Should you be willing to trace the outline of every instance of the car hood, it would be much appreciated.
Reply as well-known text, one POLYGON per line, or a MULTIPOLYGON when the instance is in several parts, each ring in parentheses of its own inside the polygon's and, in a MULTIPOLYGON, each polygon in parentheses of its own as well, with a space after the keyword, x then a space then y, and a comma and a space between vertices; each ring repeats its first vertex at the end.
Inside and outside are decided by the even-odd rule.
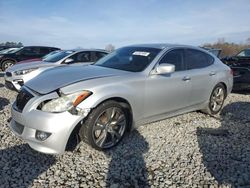
POLYGON ((16 64, 13 66, 7 69, 6 72, 12 72, 22 70, 35 68, 46 67, 52 67, 57 65, 54 63, 47 63, 43 61, 35 61, 33 62, 20 64, 16 64))
POLYGON ((54 68, 49 69, 43 72, 39 75, 29 81, 25 83, 25 86, 41 94, 46 94, 71 84, 76 83, 80 81, 86 81, 92 79, 96 79, 105 77, 118 76, 126 74, 126 73, 127 72, 114 69, 91 65, 75 66, 70 66, 64 65, 66 66, 62 66, 54 68))

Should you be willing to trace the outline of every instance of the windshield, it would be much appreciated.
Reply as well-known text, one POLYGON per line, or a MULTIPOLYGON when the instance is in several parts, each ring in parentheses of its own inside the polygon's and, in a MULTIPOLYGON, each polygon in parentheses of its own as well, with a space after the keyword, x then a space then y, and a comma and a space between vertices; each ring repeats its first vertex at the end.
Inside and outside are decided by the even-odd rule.
POLYGON ((21 49, 19 48, 10 48, 2 50, 1 49, 0 54, 2 54, 13 53, 21 49))
POLYGON ((53 51, 46 55, 41 58, 44 60, 50 56, 55 54, 61 51, 62 50, 57 50, 53 51))
POLYGON ((119 49, 108 55, 102 58, 93 65, 111 68, 116 69, 133 72, 140 72, 144 70, 153 60, 161 50, 161 49, 152 48, 138 47, 125 47, 119 49))
POLYGON ((245 57, 250 57, 250 49, 247 49, 242 51, 236 56, 245 57))
POLYGON ((73 51, 60 51, 60 52, 50 55, 42 60, 48 62, 49 62, 53 63, 58 61, 75 52, 73 51))

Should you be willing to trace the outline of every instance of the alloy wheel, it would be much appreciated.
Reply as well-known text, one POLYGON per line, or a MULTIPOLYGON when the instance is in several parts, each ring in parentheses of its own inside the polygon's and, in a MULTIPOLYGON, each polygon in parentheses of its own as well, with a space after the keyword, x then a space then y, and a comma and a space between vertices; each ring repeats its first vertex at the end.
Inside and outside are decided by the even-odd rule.
POLYGON ((12 62, 8 61, 6 62, 4 62, 3 67, 4 71, 8 68, 12 66, 14 64, 12 62))
POLYGON ((113 146, 121 140, 125 132, 127 122, 126 117, 126 116, 122 110, 123 109, 121 109, 117 107, 111 107, 106 109, 101 113, 100 114, 96 120, 92 130, 92 134, 93 138, 94 141, 97 146, 103 149, 109 148, 113 146))
POLYGON ((216 88, 215 88, 211 96, 210 103, 211 110, 214 112, 216 112, 220 110, 222 108, 225 96, 225 92, 223 88, 222 87, 218 87, 216 88))

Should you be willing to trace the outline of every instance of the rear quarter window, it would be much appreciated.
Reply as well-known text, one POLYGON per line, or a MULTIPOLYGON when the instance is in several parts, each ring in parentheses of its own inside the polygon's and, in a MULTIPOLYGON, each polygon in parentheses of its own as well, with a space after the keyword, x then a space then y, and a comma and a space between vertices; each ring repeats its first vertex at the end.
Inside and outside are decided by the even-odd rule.
POLYGON ((96 52, 95 55, 95 61, 97 61, 103 57, 107 55, 107 53, 103 52, 96 52))
POLYGON ((50 48, 41 48, 40 51, 41 55, 45 55, 51 52, 50 48))
POLYGON ((188 70, 193 69, 198 69, 207 67, 213 64, 214 62, 214 58, 210 55, 204 52, 198 50, 192 49, 186 49, 185 52, 185 59, 186 65, 188 70))

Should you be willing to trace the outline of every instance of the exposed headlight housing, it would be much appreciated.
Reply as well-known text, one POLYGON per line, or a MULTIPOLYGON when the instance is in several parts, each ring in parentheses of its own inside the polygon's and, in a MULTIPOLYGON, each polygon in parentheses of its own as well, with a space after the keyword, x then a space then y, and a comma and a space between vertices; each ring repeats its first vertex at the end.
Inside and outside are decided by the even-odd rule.
POLYGON ((41 110, 47 112, 52 112, 57 113, 66 111, 70 110, 75 107, 92 94, 92 92, 88 91, 82 91, 71 94, 65 95, 64 95, 58 98, 52 100, 46 103, 42 106, 41 110))
POLYGON ((37 69, 38 68, 33 68, 29 69, 19 70, 14 72, 16 76, 17 75, 23 75, 31 72, 37 69))

